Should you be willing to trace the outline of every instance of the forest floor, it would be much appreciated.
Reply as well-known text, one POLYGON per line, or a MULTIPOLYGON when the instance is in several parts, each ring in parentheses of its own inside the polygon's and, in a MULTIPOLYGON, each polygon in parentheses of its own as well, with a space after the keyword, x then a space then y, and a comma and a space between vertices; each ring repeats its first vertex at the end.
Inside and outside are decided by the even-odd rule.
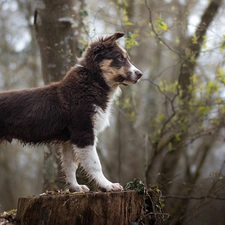
POLYGON ((15 225, 16 219, 15 221, 16 215, 16 210, 12 210, 12 211, 0 213, 0 225, 15 225))

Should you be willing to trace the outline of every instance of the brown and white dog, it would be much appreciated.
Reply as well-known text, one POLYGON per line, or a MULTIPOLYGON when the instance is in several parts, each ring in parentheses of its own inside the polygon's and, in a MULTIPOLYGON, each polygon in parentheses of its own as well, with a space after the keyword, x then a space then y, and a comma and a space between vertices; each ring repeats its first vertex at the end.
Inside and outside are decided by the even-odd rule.
POLYGON ((78 64, 72 68, 60 82, 54 83, 41 87, 15 91, 9 91, 0 93, 0 142, 5 140, 10 142, 14 137, 24 143, 28 143, 32 144, 57 142, 63 144, 62 157, 62 162, 66 178, 67 185, 71 191, 82 191, 86 192, 90 189, 85 185, 78 185, 76 178, 76 171, 79 164, 86 172, 97 184, 102 190, 111 191, 122 190, 122 186, 117 183, 112 183, 103 176, 101 165, 96 150, 97 136, 101 132, 109 125, 110 108, 115 97, 120 91, 119 85, 128 85, 135 84, 142 76, 142 72, 130 63, 128 54, 122 47, 117 44, 116 40, 123 36, 124 33, 119 32, 112 35, 98 40, 91 43, 78 61, 78 64))

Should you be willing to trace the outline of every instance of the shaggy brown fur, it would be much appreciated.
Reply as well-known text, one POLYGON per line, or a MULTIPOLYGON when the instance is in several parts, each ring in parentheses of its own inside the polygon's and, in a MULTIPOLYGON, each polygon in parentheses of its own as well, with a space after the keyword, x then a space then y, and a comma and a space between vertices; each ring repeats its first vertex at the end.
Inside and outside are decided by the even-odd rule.
POLYGON ((94 138, 92 123, 91 118, 95 112, 93 105, 99 106, 104 110, 107 104, 109 88, 104 80, 100 71, 99 63, 101 55, 108 47, 107 42, 103 45, 99 41, 91 44, 93 47, 89 48, 86 54, 88 56, 80 62, 83 67, 75 67, 70 70, 62 81, 42 87, 17 91, 8 91, 0 94, 0 140, 5 140, 10 141, 14 138, 18 139, 25 143, 45 143, 54 141, 63 142, 70 140, 81 148, 87 145, 93 144, 94 138), (98 62, 94 60, 98 58, 98 62))
MULTIPOLYGON (((127 85, 136 83, 143 74, 129 62, 129 58, 125 50, 120 47, 115 41, 124 35, 123 33, 116 33, 108 37, 103 38, 91 43, 76 66, 72 68, 60 82, 53 83, 42 87, 16 91, 9 91, 0 93, 0 142, 4 140, 11 142, 12 139, 17 139, 24 143, 28 143, 32 144, 53 142, 62 143, 69 142, 77 149, 83 149, 88 146, 95 148, 95 137, 97 133, 104 129, 105 125, 100 129, 101 118, 100 113, 106 119, 108 118, 109 102, 111 102, 114 94, 120 84, 127 85), (97 117, 100 122, 96 123, 97 117)), ((81 190, 69 171, 68 166, 68 183, 73 183, 71 190, 81 190)), ((108 181, 104 181, 103 186, 108 182, 109 190, 115 190, 110 186, 108 181)), ((70 155, 63 161, 69 161, 70 155)), ((100 176, 96 175, 98 180, 100 184, 100 176)), ((77 172, 75 166, 73 171, 77 172)))

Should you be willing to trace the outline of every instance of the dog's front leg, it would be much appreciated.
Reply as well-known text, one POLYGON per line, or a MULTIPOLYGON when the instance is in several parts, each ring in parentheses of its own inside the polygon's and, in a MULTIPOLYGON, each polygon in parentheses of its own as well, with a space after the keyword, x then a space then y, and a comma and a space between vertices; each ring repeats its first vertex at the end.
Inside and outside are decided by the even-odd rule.
POLYGON ((99 158, 97 154, 96 147, 95 145, 86 146, 85 148, 79 148, 75 145, 73 145, 73 149, 77 160, 80 164, 81 166, 86 172, 97 184, 102 190, 109 191, 114 191, 123 190, 123 187, 118 183, 113 183, 106 179, 104 175, 103 174, 102 169, 99 158))
POLYGON ((90 191, 89 190, 89 188, 85 185, 79 185, 76 178, 76 171, 78 167, 78 163, 75 158, 72 147, 70 143, 64 143, 62 147, 62 164, 66 178, 66 180, 68 187, 70 191, 81 192, 81 191, 86 192, 90 191))

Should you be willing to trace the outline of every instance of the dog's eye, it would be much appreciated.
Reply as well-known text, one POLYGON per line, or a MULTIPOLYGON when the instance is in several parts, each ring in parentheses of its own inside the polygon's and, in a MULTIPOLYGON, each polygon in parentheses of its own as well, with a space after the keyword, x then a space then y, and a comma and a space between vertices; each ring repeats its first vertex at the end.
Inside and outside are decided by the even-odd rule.
POLYGON ((124 55, 120 55, 116 58, 118 58, 118 60, 123 62, 125 59, 123 56, 124 55))

